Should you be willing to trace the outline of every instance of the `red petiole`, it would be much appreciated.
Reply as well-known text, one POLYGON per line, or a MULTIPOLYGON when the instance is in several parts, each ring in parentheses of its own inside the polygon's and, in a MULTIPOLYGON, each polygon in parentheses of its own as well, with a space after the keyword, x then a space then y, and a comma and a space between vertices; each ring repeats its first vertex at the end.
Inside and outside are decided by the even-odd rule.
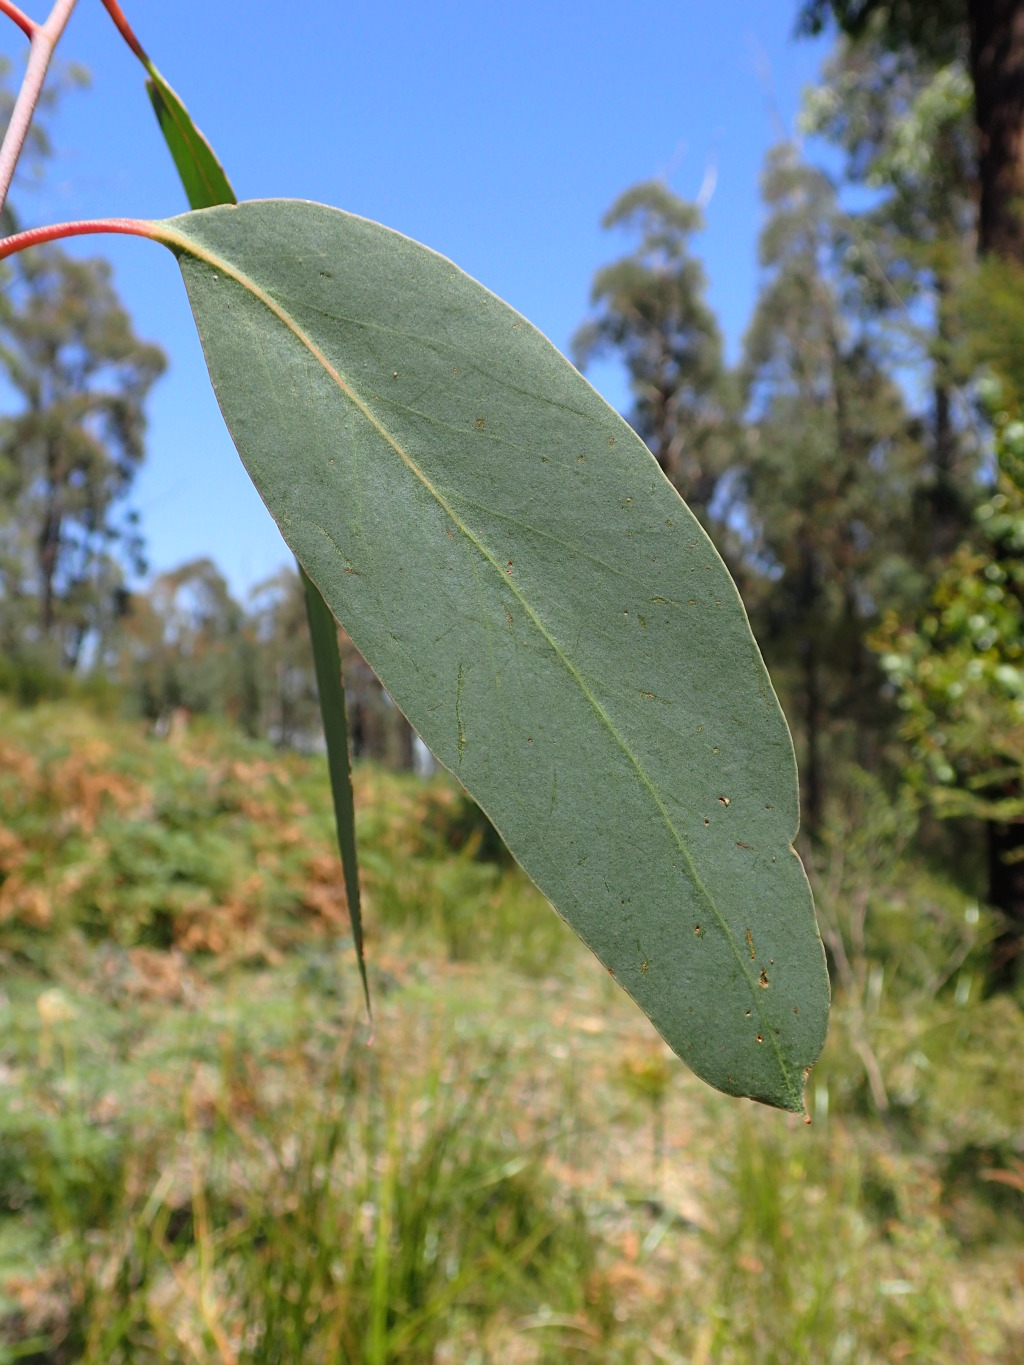
POLYGON ((34 37, 39 25, 10 0, 0 0, 0 13, 5 14, 17 24, 31 41, 34 37))
POLYGON ((145 221, 126 218, 101 219, 77 221, 29 229, 0 240, 0 261, 30 247, 77 236, 102 233, 132 235, 142 238, 155 239, 152 224, 145 221))
POLYGON ((124 14, 116 0, 102 0, 103 4, 119 32, 133 53, 148 70, 151 64, 149 58, 128 22, 124 14))

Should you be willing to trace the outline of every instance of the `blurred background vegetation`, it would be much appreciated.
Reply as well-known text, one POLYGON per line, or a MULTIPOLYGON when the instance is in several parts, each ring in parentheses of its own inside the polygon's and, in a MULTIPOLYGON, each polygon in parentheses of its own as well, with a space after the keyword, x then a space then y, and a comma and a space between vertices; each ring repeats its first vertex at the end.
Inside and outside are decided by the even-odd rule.
MULTIPOLYGON (((762 283, 738 367, 729 369, 690 240, 701 214, 659 181, 626 188, 604 220, 629 249, 600 270, 574 345, 577 364, 617 357, 628 371, 634 424, 733 569, 794 732, 801 768, 804 855, 813 884, 835 992, 831 1037, 808 1094, 813 1127, 710 1093, 684 1071, 512 863, 487 819, 441 774, 343 635, 376 1036, 368 1047, 336 854, 301 587, 287 570, 237 602, 208 558, 140 582, 146 549, 130 494, 145 448, 145 401, 165 359, 135 334, 105 266, 48 249, 13 261, 0 311, 0 963, 0 1362, 359 1361, 1018 1362, 1024 1355, 1024 312, 1024 4, 1009 0, 809 0, 792 16, 803 29, 834 32, 833 56, 805 103, 803 132, 829 153, 829 174, 794 140, 775 147, 763 171, 762 283)), ((45 123, 32 152, 46 169, 45 123)))

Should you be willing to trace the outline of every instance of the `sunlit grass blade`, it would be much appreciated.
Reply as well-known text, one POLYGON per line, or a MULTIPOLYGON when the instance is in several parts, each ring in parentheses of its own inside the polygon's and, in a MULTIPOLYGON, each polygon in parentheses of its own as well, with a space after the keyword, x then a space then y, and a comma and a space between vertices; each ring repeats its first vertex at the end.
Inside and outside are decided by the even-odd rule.
POLYGON ((354 944, 368 1012, 371 1007, 364 952, 355 830, 355 817, 345 692, 335 618, 317 588, 300 564, 315 665, 320 706, 326 742, 338 842, 341 857, 354 944))

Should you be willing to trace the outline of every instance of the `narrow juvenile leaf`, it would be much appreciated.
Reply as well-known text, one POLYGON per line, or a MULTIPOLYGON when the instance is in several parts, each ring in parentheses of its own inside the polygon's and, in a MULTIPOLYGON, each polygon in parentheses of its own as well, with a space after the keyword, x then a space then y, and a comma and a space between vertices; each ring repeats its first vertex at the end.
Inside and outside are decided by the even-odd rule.
POLYGON ((186 108, 173 89, 150 63, 147 68, 150 74, 146 87, 161 130, 181 179, 190 205, 194 210, 235 203, 236 197, 222 166, 205 137, 193 122, 186 108))
POLYGON ((336 622, 322 595, 300 564, 299 569, 303 585, 314 657, 319 699, 326 741, 338 843, 340 851, 357 958, 368 1015, 371 1010, 362 931, 355 831, 355 817, 346 704, 336 622))
POLYGON ((691 1067, 717 1088, 801 1112, 805 1072, 820 1054, 827 1023, 829 985, 806 877, 791 844, 799 821, 793 746, 735 587, 707 537, 631 429, 528 322, 445 259, 383 227, 320 205, 272 200, 192 214, 150 228, 178 257, 222 411, 245 466, 309 576, 429 747, 480 803, 528 873, 691 1067))
MULTIPOLYGON (((319 701, 325 737, 338 842, 356 953, 368 1014, 371 1010, 364 951, 355 830, 354 794, 352 784, 345 691, 334 617, 300 563, 299 570, 302 578, 317 679, 319 701)), ((146 67, 152 75, 146 85, 162 132, 176 166, 191 207, 197 209, 237 203, 235 193, 213 150, 179 98, 151 63, 146 67)))

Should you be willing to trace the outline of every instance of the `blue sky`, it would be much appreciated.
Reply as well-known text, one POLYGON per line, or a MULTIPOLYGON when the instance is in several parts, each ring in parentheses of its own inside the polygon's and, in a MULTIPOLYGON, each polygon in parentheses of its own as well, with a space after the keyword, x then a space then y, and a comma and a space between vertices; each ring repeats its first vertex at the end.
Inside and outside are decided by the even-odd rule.
MULTIPOLYGON (((292 196, 326 202, 385 223, 441 251, 525 314, 563 350, 585 313, 592 272, 625 246, 598 226, 603 210, 630 183, 663 175, 679 195, 694 199, 714 174, 706 231, 694 242, 708 274, 708 294, 734 358, 755 296, 759 174, 766 149, 793 126, 801 90, 816 77, 828 44, 792 40, 797 0, 651 0, 642 5, 599 0, 422 1, 418 4, 328 0, 273 4, 268 0, 121 0, 140 39, 209 137, 241 198, 292 196)), ((140 335, 163 344, 171 367, 151 398, 149 453, 135 488, 153 568, 160 570, 205 553, 214 556, 240 595, 289 559, 287 550, 238 461, 213 398, 177 268, 169 254, 149 243, 123 238, 91 238, 70 246, 77 254, 106 254, 140 335)), ((92 216, 166 217, 186 208, 144 93, 142 73, 97 0, 78 0, 60 54, 90 68, 92 88, 68 96, 50 128, 57 150, 42 190, 22 189, 16 198, 24 224, 92 216)), ((14 25, 0 18, 2 45, 20 75, 27 45, 14 25)), ((590 374, 610 402, 622 407, 626 392, 614 367, 590 374)), ((48 0, 22 0, 32 17, 44 18, 48 0)))

